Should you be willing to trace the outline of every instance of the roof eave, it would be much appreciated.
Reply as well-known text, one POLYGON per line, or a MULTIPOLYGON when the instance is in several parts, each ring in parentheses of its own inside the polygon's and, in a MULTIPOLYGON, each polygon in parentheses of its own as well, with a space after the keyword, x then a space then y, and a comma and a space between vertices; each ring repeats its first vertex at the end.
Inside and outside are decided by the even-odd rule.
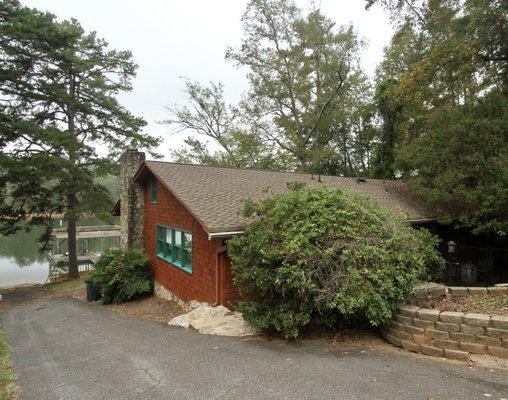
POLYGON ((208 238, 209 240, 216 239, 221 239, 228 238, 244 233, 244 231, 229 231, 225 232, 220 232, 208 233, 208 238))
MULTIPOLYGON (((212 239, 227 238, 242 234, 246 231, 242 230, 237 230, 235 231, 225 231, 208 233, 208 237, 210 241, 212 239)), ((438 220, 434 218, 433 219, 429 218, 425 219, 419 219, 407 220, 408 223, 415 224, 419 224, 436 222, 438 220)))
POLYGON ((134 181, 139 181, 146 175, 146 171, 149 171, 178 201, 201 226, 205 232, 209 235, 211 234, 209 229, 203 222, 177 194, 172 190, 169 186, 145 161, 134 176, 134 181))

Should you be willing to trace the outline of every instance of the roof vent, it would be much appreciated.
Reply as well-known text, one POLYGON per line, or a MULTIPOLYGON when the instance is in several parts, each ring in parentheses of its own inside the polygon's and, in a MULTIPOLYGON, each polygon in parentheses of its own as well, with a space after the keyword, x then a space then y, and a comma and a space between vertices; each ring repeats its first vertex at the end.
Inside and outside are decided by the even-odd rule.
POLYGON ((359 173, 357 176, 356 181, 358 183, 366 183, 366 177, 362 174, 359 173))

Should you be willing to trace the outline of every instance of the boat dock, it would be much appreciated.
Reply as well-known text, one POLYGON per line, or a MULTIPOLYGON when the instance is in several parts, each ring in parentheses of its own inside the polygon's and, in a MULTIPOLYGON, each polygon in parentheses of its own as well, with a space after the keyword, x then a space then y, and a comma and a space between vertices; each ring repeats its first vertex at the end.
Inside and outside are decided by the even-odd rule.
MULTIPOLYGON (((82 226, 76 228, 76 237, 78 245, 78 254, 86 254, 92 252, 102 252, 107 250, 110 248, 118 248, 120 243, 120 227, 117 225, 103 225, 101 226, 82 226)), ((67 243, 68 236, 66 228, 55 228, 53 230, 54 244, 52 254, 57 256, 66 252, 66 250, 61 248, 67 243)))
MULTIPOLYGON (((89 271, 98 260, 104 252, 114 248, 119 248, 120 242, 120 227, 116 225, 104 225, 100 226, 85 226, 77 227, 76 231, 77 249, 78 254, 77 257, 80 271, 89 271)), ((68 260, 67 242, 68 236, 66 228, 53 228, 53 250, 47 254, 50 264, 50 268, 48 278, 49 281, 54 281, 67 272, 68 260)))

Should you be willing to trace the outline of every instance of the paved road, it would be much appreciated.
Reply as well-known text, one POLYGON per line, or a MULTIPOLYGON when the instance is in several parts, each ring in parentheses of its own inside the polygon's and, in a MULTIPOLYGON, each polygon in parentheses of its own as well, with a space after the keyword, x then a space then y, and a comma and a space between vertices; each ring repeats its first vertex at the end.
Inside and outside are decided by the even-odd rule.
POLYGON ((0 315, 9 340, 14 349, 13 359, 15 371, 20 374, 19 383, 23 391, 22 399, 106 399, 110 400, 123 399, 264 399, 388 399, 392 400, 463 399, 486 399, 485 393, 492 395, 491 399, 508 398, 508 375, 431 359, 382 348, 366 349, 348 349, 347 354, 338 346, 310 344, 300 345, 257 339, 237 339, 206 336, 180 329, 120 316, 102 307, 70 298, 60 298, 13 309, 0 315))

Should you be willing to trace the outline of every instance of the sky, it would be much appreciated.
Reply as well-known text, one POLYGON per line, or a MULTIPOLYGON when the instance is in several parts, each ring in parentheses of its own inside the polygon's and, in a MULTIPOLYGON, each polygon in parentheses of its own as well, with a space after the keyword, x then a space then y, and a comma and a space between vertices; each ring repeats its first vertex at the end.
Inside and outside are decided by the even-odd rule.
MULTIPOLYGON (((25 5, 53 13, 60 19, 76 18, 86 31, 95 31, 116 50, 131 50, 135 61, 139 67, 132 92, 119 95, 120 102, 136 115, 144 117, 149 124, 144 128, 147 133, 164 138, 158 150, 166 159, 170 159, 170 151, 180 147, 188 133, 171 134, 172 128, 158 122, 169 117, 166 107, 186 104, 187 100, 184 91, 183 77, 206 84, 211 81, 224 83, 226 100, 236 104, 248 87, 244 70, 239 70, 231 63, 224 60, 226 47, 240 44, 242 33, 241 18, 248 0, 84 0, 20 0, 25 5)), ((352 23, 360 35, 367 43, 361 61, 364 69, 371 77, 382 57, 383 47, 388 44, 393 32, 387 14, 377 5, 366 12, 364 8, 365 0, 323 0, 319 1, 295 0, 299 6, 306 10, 311 3, 319 6, 326 15, 340 24, 352 23)))

